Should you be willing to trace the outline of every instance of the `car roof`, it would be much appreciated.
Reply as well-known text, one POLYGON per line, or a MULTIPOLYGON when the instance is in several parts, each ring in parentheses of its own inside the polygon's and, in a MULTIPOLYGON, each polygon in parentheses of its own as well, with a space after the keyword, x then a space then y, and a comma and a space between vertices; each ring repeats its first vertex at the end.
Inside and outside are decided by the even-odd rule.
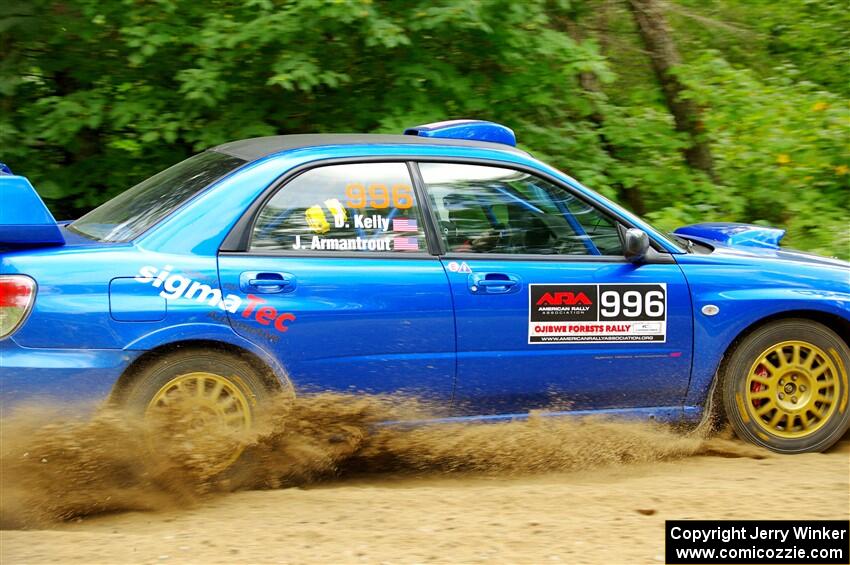
POLYGON ((274 154, 290 150, 312 147, 350 145, 415 145, 484 148, 526 155, 529 153, 509 145, 471 140, 428 137, 422 137, 411 135, 364 134, 294 134, 253 138, 226 143, 215 147, 210 150, 234 156, 250 162, 274 154))

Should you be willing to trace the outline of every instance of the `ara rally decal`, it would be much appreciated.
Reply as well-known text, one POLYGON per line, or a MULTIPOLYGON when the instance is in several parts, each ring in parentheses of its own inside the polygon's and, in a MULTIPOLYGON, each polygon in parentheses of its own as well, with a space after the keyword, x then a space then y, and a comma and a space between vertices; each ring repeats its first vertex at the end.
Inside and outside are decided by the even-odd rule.
POLYGON ((528 344, 595 342, 599 343, 666 342, 667 287, 665 283, 649 284, 529 284, 529 323, 528 344))

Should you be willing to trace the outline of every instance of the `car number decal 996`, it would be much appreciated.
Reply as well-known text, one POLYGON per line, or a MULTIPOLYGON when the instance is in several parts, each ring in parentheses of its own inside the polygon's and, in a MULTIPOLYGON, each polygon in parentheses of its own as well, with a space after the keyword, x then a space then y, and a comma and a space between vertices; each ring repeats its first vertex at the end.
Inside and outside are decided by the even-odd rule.
POLYGON ((647 284, 529 284, 529 344, 594 342, 599 343, 666 342, 667 291, 666 283, 647 284))

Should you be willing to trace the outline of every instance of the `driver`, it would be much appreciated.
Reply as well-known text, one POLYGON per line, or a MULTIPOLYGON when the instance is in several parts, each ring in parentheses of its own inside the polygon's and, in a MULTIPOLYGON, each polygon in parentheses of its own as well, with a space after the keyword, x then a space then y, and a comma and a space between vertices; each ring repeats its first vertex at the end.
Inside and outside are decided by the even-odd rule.
POLYGON ((477 205, 472 206, 462 198, 455 196, 446 196, 443 200, 443 205, 448 213, 448 220, 443 227, 450 251, 462 253, 483 253, 495 250, 502 236, 504 229, 492 228, 480 234, 480 222, 470 217, 470 213, 479 212, 477 205))

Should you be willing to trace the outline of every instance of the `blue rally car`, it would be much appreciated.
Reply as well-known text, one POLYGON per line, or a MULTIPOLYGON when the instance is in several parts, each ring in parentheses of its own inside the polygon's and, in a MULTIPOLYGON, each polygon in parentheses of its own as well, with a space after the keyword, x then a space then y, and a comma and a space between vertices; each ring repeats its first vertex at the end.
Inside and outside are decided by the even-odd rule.
POLYGON ((108 398, 148 415, 185 396, 196 399, 195 409, 238 429, 249 427, 261 401, 277 390, 403 392, 439 399, 457 418, 510 419, 559 403, 573 414, 600 413, 696 423, 711 404, 719 405, 741 438, 782 453, 824 450, 849 428, 850 263, 779 248, 783 230, 744 224, 698 224, 667 234, 517 148, 512 130, 486 121, 452 121, 414 127, 399 135, 286 135, 223 144, 172 166, 72 222, 55 222, 25 177, 0 175, 0 387, 5 407, 24 398, 108 398))

